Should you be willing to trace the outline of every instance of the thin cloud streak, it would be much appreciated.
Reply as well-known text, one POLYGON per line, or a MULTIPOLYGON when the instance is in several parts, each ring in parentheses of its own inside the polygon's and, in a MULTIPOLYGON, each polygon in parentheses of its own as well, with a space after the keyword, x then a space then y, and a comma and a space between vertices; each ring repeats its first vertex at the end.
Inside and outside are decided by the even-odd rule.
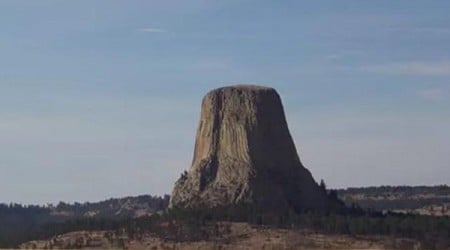
POLYGON ((450 29, 446 28, 432 27, 423 27, 419 28, 415 28, 411 30, 414 32, 423 33, 428 33, 440 35, 445 35, 450 34, 450 29))
POLYGON ((380 64, 374 65, 352 66, 342 66, 337 69, 344 70, 353 70, 371 73, 383 74, 392 75, 403 75, 426 76, 450 76, 450 61, 429 62, 417 61, 412 61, 408 62, 399 62, 380 64))
POLYGON ((441 36, 442 35, 446 35, 450 34, 450 29, 446 27, 390 27, 390 30, 393 32, 410 33, 414 33, 418 35, 437 35, 441 36))
POLYGON ((448 98, 450 93, 444 89, 440 88, 431 88, 429 89, 419 90, 417 93, 418 96, 426 100, 437 102, 442 101, 448 98))
POLYGON ((141 32, 152 33, 164 33, 168 32, 164 29, 156 28, 141 28, 137 30, 141 32))

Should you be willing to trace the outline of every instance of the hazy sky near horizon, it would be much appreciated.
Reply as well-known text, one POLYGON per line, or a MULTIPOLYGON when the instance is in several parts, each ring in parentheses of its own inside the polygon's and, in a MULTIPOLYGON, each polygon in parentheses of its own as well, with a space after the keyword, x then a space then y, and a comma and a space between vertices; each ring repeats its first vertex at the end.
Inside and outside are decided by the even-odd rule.
POLYGON ((417 185, 450 184, 450 26, 450 1, 356 1, 292 1, 238 0, 216 1, 199 0, 183 1, 103 1, 89 0, 67 1, 33 1, 11 0, 0 2, 0 202, 44 203, 63 201, 92 201, 129 195, 170 193, 173 184, 183 170, 188 169, 191 161, 202 96, 210 89, 235 83, 253 83, 275 87, 282 96, 290 129, 303 163, 318 181, 322 178, 331 187, 382 185, 417 185))

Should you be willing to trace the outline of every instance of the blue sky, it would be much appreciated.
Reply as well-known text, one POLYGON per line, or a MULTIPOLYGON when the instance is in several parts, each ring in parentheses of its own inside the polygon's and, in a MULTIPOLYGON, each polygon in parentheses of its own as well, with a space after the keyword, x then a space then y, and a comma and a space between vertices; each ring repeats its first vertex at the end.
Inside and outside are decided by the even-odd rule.
POLYGON ((189 167, 192 156, 201 98, 209 89, 235 83, 252 83, 272 86, 277 89, 283 99, 291 132, 304 165, 312 172, 317 181, 323 179, 331 187, 386 185, 450 184, 450 21, 448 1, 282 1, 246 0, 208 1, 204 0, 178 1, 31 1, 13 0, 0 3, 0 202, 45 203, 63 201, 92 201, 128 195, 169 193, 176 178, 189 167))

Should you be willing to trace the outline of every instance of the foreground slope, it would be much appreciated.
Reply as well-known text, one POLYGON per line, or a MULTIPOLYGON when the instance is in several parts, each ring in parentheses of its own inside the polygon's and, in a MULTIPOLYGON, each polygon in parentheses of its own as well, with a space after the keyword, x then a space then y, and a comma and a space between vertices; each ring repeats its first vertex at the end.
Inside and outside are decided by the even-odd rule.
POLYGON ((295 230, 277 229, 259 226, 254 226, 244 223, 233 223, 223 222, 212 225, 204 226, 204 239, 194 240, 174 240, 173 235, 166 237, 159 237, 149 234, 145 234, 139 237, 131 237, 125 233, 110 231, 79 231, 57 236, 45 241, 33 241, 22 244, 20 247, 24 249, 38 248, 39 249, 68 249, 72 248, 83 249, 109 249, 113 248, 134 249, 184 249, 186 250, 195 249, 287 249, 369 249, 373 250, 380 249, 411 249, 420 248, 421 244, 415 240, 404 238, 397 238, 377 236, 356 236, 316 233, 312 231, 304 230, 295 230))

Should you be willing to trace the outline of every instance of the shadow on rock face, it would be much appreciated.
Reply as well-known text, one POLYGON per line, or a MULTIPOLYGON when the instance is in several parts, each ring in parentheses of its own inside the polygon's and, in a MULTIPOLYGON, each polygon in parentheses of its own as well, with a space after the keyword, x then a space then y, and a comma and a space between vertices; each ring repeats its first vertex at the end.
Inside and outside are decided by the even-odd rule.
POLYGON ((229 206, 247 204, 254 205, 263 209, 274 211, 284 211, 292 209, 298 211, 308 209, 325 210, 329 201, 326 194, 317 184, 310 173, 301 163, 288 128, 280 96, 273 88, 251 85, 237 85, 212 90, 203 99, 199 126, 197 132, 193 162, 188 174, 175 183, 169 207, 186 208, 229 206))

